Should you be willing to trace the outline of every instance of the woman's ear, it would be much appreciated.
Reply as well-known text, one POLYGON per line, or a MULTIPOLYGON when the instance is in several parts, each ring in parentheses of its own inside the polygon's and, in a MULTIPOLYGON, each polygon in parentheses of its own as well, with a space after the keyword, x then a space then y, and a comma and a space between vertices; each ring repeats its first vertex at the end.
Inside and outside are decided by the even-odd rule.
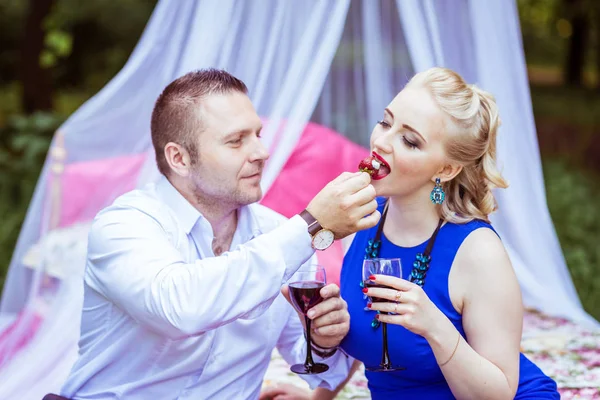
POLYGON ((437 173, 432 179, 434 182, 436 178, 439 178, 442 183, 449 181, 455 178, 462 170, 463 166, 459 164, 448 164, 440 169, 437 173))

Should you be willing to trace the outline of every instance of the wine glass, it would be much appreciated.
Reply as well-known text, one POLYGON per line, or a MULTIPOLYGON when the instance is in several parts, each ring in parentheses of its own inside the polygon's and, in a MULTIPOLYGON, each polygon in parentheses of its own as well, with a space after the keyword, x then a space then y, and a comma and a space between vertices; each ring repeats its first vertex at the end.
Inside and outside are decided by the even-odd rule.
POLYGON ((306 359, 304 364, 296 364, 291 366, 291 371, 298 374, 318 374, 326 371, 329 369, 328 365, 321 363, 315 363, 312 358, 311 341, 311 321, 307 316, 308 311, 323 300, 319 291, 326 285, 326 275, 325 270, 322 266, 314 265, 301 267, 293 274, 288 283, 291 302, 296 310, 304 315, 307 345, 306 359))
MULTIPOLYGON (((402 278, 401 260, 398 258, 374 258, 372 259, 365 259, 363 262, 362 275, 364 287, 386 287, 369 280, 369 276, 378 274, 402 278)), ((383 339, 383 346, 381 364, 377 367, 372 367, 366 366, 365 368, 370 371, 379 371, 377 372, 404 370, 405 367, 393 366, 390 360, 388 349, 387 330, 387 324, 384 322, 381 323, 383 339)), ((390 300, 370 297, 370 302, 391 302, 390 300)), ((384 311, 380 313, 386 314, 384 311)))

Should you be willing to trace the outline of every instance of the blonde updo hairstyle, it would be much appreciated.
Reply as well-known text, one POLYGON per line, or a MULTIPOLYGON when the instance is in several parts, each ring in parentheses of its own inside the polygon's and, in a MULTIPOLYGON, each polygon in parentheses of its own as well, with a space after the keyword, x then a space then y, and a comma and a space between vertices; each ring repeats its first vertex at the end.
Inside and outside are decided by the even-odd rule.
POLYGON ((494 188, 506 188, 508 185, 496 167, 496 137, 500 120, 494 97, 489 93, 473 85, 467 84, 460 75, 451 70, 443 68, 433 68, 415 75, 409 82, 408 86, 419 86, 428 89, 434 100, 440 108, 452 121, 445 142, 445 149, 449 160, 463 166, 461 172, 451 180, 442 184, 447 197, 441 206, 442 217, 449 222, 463 223, 476 219, 488 221, 488 216, 498 208, 492 192, 494 188))

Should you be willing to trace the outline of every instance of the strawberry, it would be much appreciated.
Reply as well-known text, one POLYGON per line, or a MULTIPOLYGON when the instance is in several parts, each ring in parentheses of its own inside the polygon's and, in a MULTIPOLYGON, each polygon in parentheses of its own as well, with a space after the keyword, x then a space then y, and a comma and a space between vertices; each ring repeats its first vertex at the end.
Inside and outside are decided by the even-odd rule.
POLYGON ((360 162, 358 166, 359 171, 364 172, 366 172, 372 175, 375 173, 375 169, 372 164, 373 160, 373 156, 369 156, 360 161, 360 162))

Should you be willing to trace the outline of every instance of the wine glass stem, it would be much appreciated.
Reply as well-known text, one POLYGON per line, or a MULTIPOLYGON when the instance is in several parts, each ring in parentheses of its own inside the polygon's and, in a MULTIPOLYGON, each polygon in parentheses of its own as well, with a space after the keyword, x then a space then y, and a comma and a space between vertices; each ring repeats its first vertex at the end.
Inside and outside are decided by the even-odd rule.
POLYGON ((314 363, 312 356, 311 341, 311 320, 307 317, 305 316, 306 333, 307 343, 307 351, 305 363, 305 367, 310 371, 313 367, 314 363))
POLYGON ((383 346, 382 359, 381 363, 381 367, 386 368, 390 367, 391 365, 389 357, 388 349, 387 330, 387 323, 382 323, 383 346))

